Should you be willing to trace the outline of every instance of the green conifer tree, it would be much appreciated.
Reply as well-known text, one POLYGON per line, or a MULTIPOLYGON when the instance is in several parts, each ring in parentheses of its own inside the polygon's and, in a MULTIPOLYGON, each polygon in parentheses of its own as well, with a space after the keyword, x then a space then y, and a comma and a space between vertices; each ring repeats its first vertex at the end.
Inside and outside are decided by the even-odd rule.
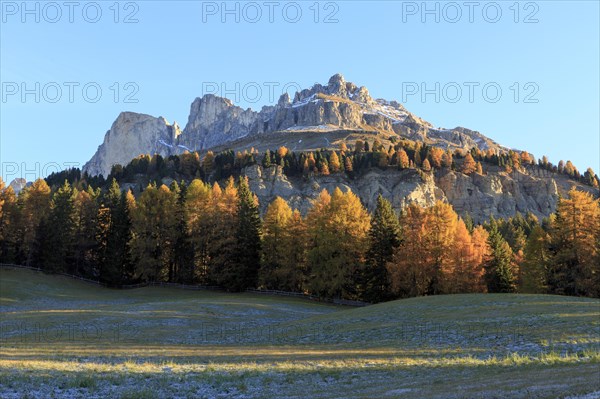
POLYGON ((512 260, 513 254, 511 249, 498 230, 497 224, 493 219, 489 233, 488 244, 490 248, 490 255, 484 265, 485 271, 485 278, 489 292, 504 293, 514 292, 516 289, 516 279, 513 271, 512 260))
POLYGON ((247 179, 240 177, 238 188, 238 202, 237 206, 238 210, 238 221, 235 248, 233 252, 233 261, 229 268, 224 270, 225 275, 224 278, 227 289, 234 291, 240 291, 247 288, 256 287, 258 282, 258 273, 260 266, 260 235, 261 223, 257 200, 249 188, 247 179))
POLYGON ((363 269, 362 288, 362 297, 369 302, 377 302, 382 301, 388 298, 389 290, 389 280, 386 265, 392 259, 395 249, 400 245, 400 230, 399 219, 393 210, 390 202, 382 197, 380 193, 377 199, 377 205, 371 221, 371 226, 369 232, 369 248, 366 257, 366 263, 363 269))

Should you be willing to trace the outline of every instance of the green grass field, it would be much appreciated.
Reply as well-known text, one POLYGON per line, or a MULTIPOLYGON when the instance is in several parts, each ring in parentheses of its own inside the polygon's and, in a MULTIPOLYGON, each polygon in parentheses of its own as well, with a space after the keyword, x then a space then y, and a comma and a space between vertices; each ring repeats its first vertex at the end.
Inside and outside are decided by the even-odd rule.
POLYGON ((12 398, 410 398, 553 398, 587 399, 600 398, 600 300, 542 295, 460 295, 414 298, 360 308, 341 307, 294 298, 157 288, 143 288, 132 290, 109 290, 66 278, 24 270, 0 269, 0 398, 12 398))

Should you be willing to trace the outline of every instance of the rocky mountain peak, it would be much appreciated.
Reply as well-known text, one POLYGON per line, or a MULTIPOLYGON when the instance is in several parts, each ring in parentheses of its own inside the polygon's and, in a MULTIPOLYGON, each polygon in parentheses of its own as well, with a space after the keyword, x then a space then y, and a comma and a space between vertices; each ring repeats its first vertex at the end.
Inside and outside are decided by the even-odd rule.
POLYGON ((345 97, 346 91, 346 82, 344 78, 341 74, 337 73, 329 79, 327 87, 329 94, 338 94, 343 97, 345 97))
POLYGON ((197 98, 192 102, 188 119, 188 125, 200 119, 201 119, 209 123, 213 122, 222 113, 231 107, 235 107, 231 100, 223 97, 216 96, 213 94, 207 94, 200 98, 197 98))
POLYGON ((170 125, 164 117, 154 117, 149 115, 132 112, 121 112, 106 134, 104 140, 92 158, 84 165, 83 170, 91 175, 101 175, 108 176, 113 165, 118 164, 125 165, 134 158, 141 154, 159 154, 165 156, 178 152, 173 141, 182 133, 177 124, 170 125))
POLYGON ((364 104, 369 104, 373 103, 373 99, 370 96, 367 88, 363 86, 359 87, 351 82, 347 82, 340 73, 334 75, 329 79, 328 84, 324 86, 318 83, 309 88, 296 93, 293 103, 299 103, 319 97, 319 94, 336 98, 340 98, 345 100, 349 100, 364 104))
POLYGON ((231 100, 211 94, 207 94, 200 98, 195 99, 190 108, 190 112, 187 123, 180 137, 178 137, 178 144, 182 148, 194 150, 209 148, 220 144, 225 141, 232 141, 249 134, 250 128, 259 118, 260 113, 254 111, 250 109, 245 110, 233 104, 231 100))
MULTIPOLYGON (((497 144, 479 133, 462 128, 448 129, 436 129, 429 123, 410 113, 399 102, 372 98, 367 88, 348 81, 339 73, 332 76, 325 85, 317 83, 311 87, 295 93, 293 102, 287 93, 283 94, 275 105, 265 106, 259 111, 241 108, 228 99, 210 93, 192 102, 187 123, 183 131, 175 121, 172 125, 165 119, 153 117, 149 115, 126 112, 121 113, 105 137, 104 142, 84 169, 91 174, 108 174, 114 163, 125 164, 138 155, 144 153, 167 155, 190 151, 205 150, 230 145, 234 147, 242 141, 253 141, 258 137, 266 145, 271 141, 280 141, 281 135, 291 139, 290 134, 311 132, 319 134, 336 132, 339 136, 351 132, 373 134, 394 135, 424 142, 446 148, 467 150, 477 145, 480 149, 499 148, 497 144)), ((307 142, 299 138, 291 148, 301 151, 307 142)), ((330 140, 318 139, 320 148, 330 146, 330 140)))
POLYGON ((324 93, 334 96, 358 102, 358 103, 369 104, 374 101, 371 97, 367 88, 363 86, 359 87, 351 82, 347 82, 340 73, 334 75, 330 78, 327 86, 324 91, 324 93))
POLYGON ((287 92, 283 94, 282 94, 279 99, 277 105, 279 107, 286 107, 290 105, 291 103, 290 98, 288 93, 287 92))

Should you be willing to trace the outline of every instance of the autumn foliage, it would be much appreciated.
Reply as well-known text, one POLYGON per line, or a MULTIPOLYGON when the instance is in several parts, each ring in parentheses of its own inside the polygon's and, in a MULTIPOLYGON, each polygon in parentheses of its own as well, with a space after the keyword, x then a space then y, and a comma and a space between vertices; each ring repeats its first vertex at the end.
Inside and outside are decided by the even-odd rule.
POLYGON ((487 233, 480 226, 471 235, 465 225, 449 204, 438 202, 433 207, 424 209, 416 205, 411 205, 405 210, 400 218, 400 223, 403 234, 403 241, 395 251, 393 259, 387 265, 391 281, 392 292, 401 297, 462 292, 485 292, 483 262, 488 252, 486 243, 487 233))
MULTIPOLYGON (((52 188, 43 180, 38 180, 17 195, 0 180, 0 262, 37 266, 46 271, 67 273, 98 280, 113 286, 155 281, 219 286, 232 291, 260 288, 302 292, 324 297, 366 300, 373 302, 411 296, 482 292, 536 292, 599 297, 600 291, 600 204, 591 194, 572 189, 565 198, 559 199, 556 213, 541 222, 533 215, 519 215, 506 219, 492 219, 478 226, 467 213, 460 218, 450 204, 438 202, 428 208, 412 203, 398 212, 383 196, 378 196, 376 208, 370 214, 358 197, 348 189, 322 190, 304 216, 279 196, 260 213, 260 206, 245 177, 235 180, 231 177, 212 184, 197 179, 168 186, 151 183, 135 197, 130 190, 122 190, 116 180, 103 190, 65 182, 52 188)), ((318 168, 328 164, 335 170, 342 165, 341 158, 331 157, 328 162, 320 155, 307 157, 308 168, 318 168)), ((450 163, 447 153, 437 152, 431 162, 450 163)), ((290 153, 281 148, 273 157, 275 164, 290 153)), ((391 154, 403 162, 402 149, 391 154)))

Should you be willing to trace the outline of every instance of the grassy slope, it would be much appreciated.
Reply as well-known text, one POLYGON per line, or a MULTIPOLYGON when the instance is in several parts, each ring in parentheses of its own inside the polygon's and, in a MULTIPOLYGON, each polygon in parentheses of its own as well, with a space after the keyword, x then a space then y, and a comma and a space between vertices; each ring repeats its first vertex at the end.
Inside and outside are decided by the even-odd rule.
POLYGON ((600 398, 600 300, 538 295, 458 295, 408 299, 357 309, 332 306, 296 299, 255 295, 149 288, 126 291, 107 290, 68 279, 28 271, 0 269, 0 397, 105 397, 218 397, 281 397, 516 398, 559 398, 597 392, 600 398))

